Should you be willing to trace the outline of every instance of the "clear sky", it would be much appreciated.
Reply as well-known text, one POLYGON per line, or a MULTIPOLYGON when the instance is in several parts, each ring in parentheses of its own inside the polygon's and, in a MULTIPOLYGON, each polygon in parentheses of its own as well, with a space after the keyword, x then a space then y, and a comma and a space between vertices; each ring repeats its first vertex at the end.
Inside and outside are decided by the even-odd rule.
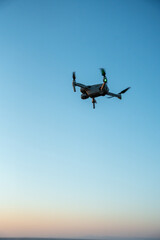
POLYGON ((153 237, 160 236, 160 105, 159 93, 160 87, 160 1, 145 1, 109 0, 103 1, 73 0, 61 1, 33 0, 0 1, 0 236, 74 237, 95 236, 130 236, 153 237), (72 87, 72 72, 76 71, 78 81, 85 84, 102 83, 102 78, 99 67, 104 67, 107 73, 109 88, 116 93, 129 86, 132 88, 124 95, 122 100, 116 99, 98 98, 95 111, 90 100, 81 100, 79 89, 74 93, 72 87))

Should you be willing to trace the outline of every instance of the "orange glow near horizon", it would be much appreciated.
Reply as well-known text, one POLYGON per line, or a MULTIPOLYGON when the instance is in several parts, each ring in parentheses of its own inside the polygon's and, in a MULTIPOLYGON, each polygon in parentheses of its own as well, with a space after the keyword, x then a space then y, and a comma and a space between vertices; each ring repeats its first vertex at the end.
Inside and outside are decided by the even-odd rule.
POLYGON ((140 220, 138 221, 134 219, 115 217, 108 216, 108 218, 104 217, 97 216, 91 215, 90 216, 82 214, 61 214, 57 212, 43 212, 39 213, 35 211, 30 212, 25 210, 26 211, 17 212, 15 211, 1 212, 0 221, 0 233, 1 237, 76 237, 99 236, 122 236, 131 237, 138 236, 142 237, 151 236, 157 236, 158 232, 158 225, 143 221, 140 220))

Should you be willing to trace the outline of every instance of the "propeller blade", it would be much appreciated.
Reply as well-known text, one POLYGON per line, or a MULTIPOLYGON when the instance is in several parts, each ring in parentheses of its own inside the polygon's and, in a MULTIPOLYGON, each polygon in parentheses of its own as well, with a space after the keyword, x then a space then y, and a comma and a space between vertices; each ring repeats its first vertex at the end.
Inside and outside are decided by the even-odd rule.
POLYGON ((105 77, 106 75, 105 69, 104 68, 100 68, 102 76, 105 77))
POLYGON ((110 99, 111 98, 113 98, 113 96, 109 97, 106 97, 110 99))
POLYGON ((75 72, 73 72, 72 77, 73 77, 73 81, 75 81, 76 77, 75 72))
POLYGON ((76 83, 75 79, 76 81, 76 77, 75 72, 73 72, 72 77, 73 79, 72 84, 74 92, 76 92, 75 83, 76 83))
POLYGON ((123 94, 131 88, 129 87, 125 89, 120 92, 119 94, 123 94))

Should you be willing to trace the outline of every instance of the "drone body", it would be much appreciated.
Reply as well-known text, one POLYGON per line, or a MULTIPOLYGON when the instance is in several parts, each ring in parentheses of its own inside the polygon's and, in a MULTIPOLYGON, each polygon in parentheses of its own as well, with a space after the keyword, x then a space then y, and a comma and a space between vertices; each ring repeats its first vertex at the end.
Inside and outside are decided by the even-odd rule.
POLYGON ((75 72, 73 72, 73 80, 72 84, 74 92, 76 92, 76 86, 80 87, 81 95, 81 99, 83 99, 92 98, 93 108, 95 108, 95 104, 96 102, 95 98, 98 97, 107 95, 110 97, 108 98, 116 97, 120 99, 122 98, 121 94, 123 94, 131 87, 129 87, 125 89, 119 93, 117 94, 110 92, 108 87, 107 84, 107 79, 105 71, 102 67, 101 69, 101 71, 103 78, 103 84, 88 85, 80 84, 82 83, 77 83, 76 80, 75 72))

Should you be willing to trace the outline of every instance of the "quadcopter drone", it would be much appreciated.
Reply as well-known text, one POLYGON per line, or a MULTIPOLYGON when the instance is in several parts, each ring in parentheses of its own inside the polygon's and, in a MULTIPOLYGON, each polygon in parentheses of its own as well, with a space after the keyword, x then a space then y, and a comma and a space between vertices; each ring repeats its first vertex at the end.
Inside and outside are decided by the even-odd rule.
POLYGON ((109 96, 108 98, 118 97, 116 98, 121 99, 122 99, 122 96, 120 96, 126 92, 126 91, 130 89, 130 87, 127 88, 123 90, 117 94, 110 92, 108 87, 107 84, 107 79, 105 70, 102 68, 100 69, 103 77, 103 84, 87 85, 86 85, 79 83, 76 82, 76 76, 74 71, 72 76, 73 78, 72 84, 74 92, 76 92, 76 86, 80 87, 81 95, 81 99, 86 99, 90 97, 92 100, 93 106, 93 110, 95 107, 95 103, 97 103, 95 99, 97 97, 108 95, 109 96))

